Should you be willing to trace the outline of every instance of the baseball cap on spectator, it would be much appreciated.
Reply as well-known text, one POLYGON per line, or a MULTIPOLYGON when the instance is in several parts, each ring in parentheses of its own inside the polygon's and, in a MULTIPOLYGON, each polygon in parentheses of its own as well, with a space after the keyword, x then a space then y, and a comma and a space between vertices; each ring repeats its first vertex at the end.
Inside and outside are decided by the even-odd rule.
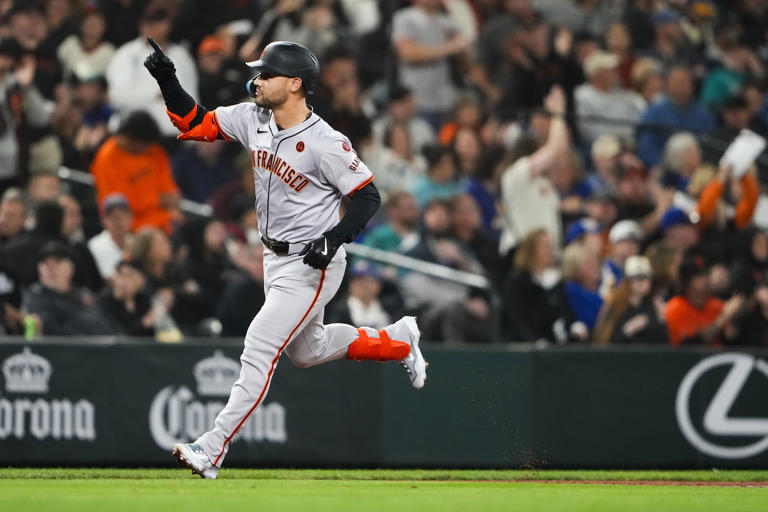
POLYGON ((735 110, 746 109, 748 108, 748 104, 745 98, 740 94, 735 94, 726 99, 722 106, 724 110, 735 110))
POLYGON ((398 84, 393 87, 390 90, 388 97, 389 102, 393 102, 400 101, 407 98, 412 95, 412 90, 400 84, 398 84))
POLYGON ((590 233, 600 233, 601 231, 600 225, 594 220, 590 218, 583 218, 572 223, 566 233, 565 240, 565 245, 568 245, 582 237, 584 235, 590 233))
POLYGON ((608 159, 615 157, 620 153, 622 147, 620 139, 615 134, 602 134, 592 144, 591 151, 591 155, 593 159, 597 158, 608 159))
POLYGON ((599 50, 593 52, 586 57, 583 67, 584 73, 587 78, 590 78, 600 71, 606 69, 612 69, 617 67, 619 62, 617 56, 605 51, 599 50))
POLYGON ((40 250, 38 254, 38 262, 41 262, 48 258, 65 259, 69 259, 73 264, 75 261, 75 257, 73 252, 67 244, 57 241, 52 241, 45 244, 40 250))
POLYGON ((127 198, 124 194, 120 193, 113 193, 104 198, 101 205, 101 210, 102 214, 107 214, 116 208, 122 208, 126 209, 130 211, 130 204, 127 198))
POLYGON ((656 13, 653 17, 653 23, 656 28, 660 25, 668 23, 678 24, 681 20, 680 14, 672 10, 662 10, 656 13))
POLYGON ((221 53, 225 51, 224 44, 220 38, 214 35, 209 35, 202 39, 198 47, 198 54, 203 55, 211 53, 221 53))
POLYGON ((369 262, 364 260, 357 261, 351 268, 350 273, 351 277, 371 277, 377 279, 379 279, 381 275, 379 268, 375 265, 369 262))
POLYGON ((132 268, 137 271, 144 275, 145 275, 145 271, 139 261, 128 259, 121 259, 117 264, 115 268, 116 271, 121 269, 121 268, 126 266, 132 268))
POLYGON ((614 225, 610 230, 609 235, 609 241, 612 243, 617 243, 626 240, 633 240, 639 243, 643 238, 643 234, 639 224, 635 221, 631 220, 621 220, 614 225))
POLYGON ((624 276, 629 279, 644 278, 650 278, 652 275, 652 266, 648 257, 640 255, 634 255, 627 258, 624 267, 624 276))
POLYGON ((661 229, 665 231, 676 225, 694 225, 698 220, 694 214, 689 214, 677 207, 672 207, 663 214, 661 221, 661 229))

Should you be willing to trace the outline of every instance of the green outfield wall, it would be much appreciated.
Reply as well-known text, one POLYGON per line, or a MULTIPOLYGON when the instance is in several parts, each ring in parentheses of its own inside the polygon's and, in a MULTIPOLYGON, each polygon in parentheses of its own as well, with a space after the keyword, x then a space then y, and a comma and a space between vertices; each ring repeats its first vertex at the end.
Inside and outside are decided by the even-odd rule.
MULTIPOLYGON (((311 369, 298 369, 282 357, 266 401, 248 420, 228 454, 227 466, 380 466, 542 468, 571 467, 768 468, 768 351, 647 348, 604 349, 574 348, 536 350, 530 347, 446 348, 434 345, 424 348, 430 364, 429 382, 422 391, 412 390, 402 368, 394 364, 336 362, 311 369)), ((171 345, 111 339, 96 343, 0 341, 0 465, 170 465, 169 451, 173 442, 191 440, 210 427, 239 371, 240 340, 171 345)))

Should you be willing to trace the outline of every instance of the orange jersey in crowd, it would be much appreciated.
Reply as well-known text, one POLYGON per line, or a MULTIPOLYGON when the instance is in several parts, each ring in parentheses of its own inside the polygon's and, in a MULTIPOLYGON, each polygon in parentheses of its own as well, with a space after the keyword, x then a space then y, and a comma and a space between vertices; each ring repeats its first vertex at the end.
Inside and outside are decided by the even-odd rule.
POLYGON ((178 188, 173 178, 168 154, 157 144, 151 145, 147 151, 141 154, 131 154, 120 148, 115 137, 110 137, 98 150, 91 167, 91 172, 94 176, 99 204, 103 202, 104 198, 113 193, 123 193, 127 198, 133 213, 132 231, 147 225, 159 227, 169 233, 171 233, 171 213, 160 205, 160 194, 178 193, 178 188))
POLYGON ((678 346, 687 338, 692 336, 699 331, 709 326, 715 321, 722 311, 724 302, 716 298, 709 298, 702 309, 698 309, 692 306, 689 301, 682 296, 678 296, 671 298, 666 307, 665 313, 670 341, 673 346, 678 346))

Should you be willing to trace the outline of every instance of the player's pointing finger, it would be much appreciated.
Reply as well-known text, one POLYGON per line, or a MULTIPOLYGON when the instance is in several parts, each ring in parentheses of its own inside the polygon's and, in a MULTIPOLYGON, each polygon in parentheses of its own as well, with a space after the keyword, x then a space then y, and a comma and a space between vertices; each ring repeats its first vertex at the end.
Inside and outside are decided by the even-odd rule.
POLYGON ((149 43, 154 49, 157 53, 161 55, 165 55, 162 49, 158 43, 151 37, 148 37, 147 39, 149 43))

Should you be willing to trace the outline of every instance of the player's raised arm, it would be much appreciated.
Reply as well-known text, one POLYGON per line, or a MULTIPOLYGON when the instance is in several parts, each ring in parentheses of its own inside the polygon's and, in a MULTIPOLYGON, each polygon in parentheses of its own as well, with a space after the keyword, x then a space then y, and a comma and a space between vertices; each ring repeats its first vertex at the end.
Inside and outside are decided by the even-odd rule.
POLYGON ((150 37, 147 42, 155 49, 144 61, 144 65, 152 76, 156 79, 163 95, 168 115, 173 123, 181 133, 177 138, 184 140, 212 141, 218 138, 226 139, 219 128, 215 114, 196 102, 181 86, 175 73, 175 66, 156 41, 150 37))

